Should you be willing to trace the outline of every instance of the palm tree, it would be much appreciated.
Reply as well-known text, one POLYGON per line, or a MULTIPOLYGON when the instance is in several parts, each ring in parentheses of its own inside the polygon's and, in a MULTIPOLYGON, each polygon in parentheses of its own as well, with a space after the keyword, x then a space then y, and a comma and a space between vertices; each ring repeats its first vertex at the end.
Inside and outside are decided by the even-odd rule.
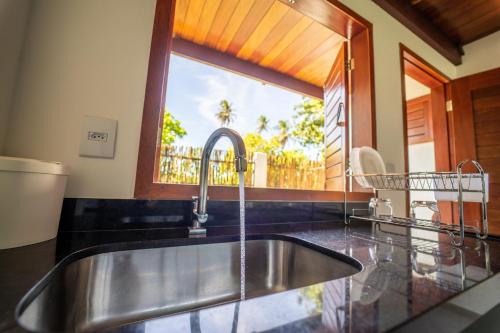
POLYGON ((232 104, 230 103, 226 100, 222 100, 219 104, 219 110, 216 114, 217 119, 218 119, 222 126, 228 125, 232 122, 233 122, 236 116, 232 107, 232 104))
POLYGON ((258 122, 257 131, 259 133, 263 133, 261 132, 266 131, 268 130, 269 120, 270 119, 263 115, 262 115, 258 118, 258 122))
POLYGON ((288 122, 284 120, 280 120, 279 119, 277 128, 278 128, 280 132, 279 137, 279 141, 283 149, 288 141, 290 136, 290 126, 288 122))

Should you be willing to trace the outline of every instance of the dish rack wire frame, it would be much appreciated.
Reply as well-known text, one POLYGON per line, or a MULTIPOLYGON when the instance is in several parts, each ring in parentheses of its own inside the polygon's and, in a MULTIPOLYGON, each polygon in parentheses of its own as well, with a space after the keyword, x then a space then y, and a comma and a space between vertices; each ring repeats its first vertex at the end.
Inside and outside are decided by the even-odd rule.
POLYGON ((349 224, 350 218, 347 213, 347 179, 354 177, 362 177, 366 179, 372 187, 376 199, 379 191, 407 191, 458 192, 458 203, 459 225, 451 224, 443 224, 429 220, 410 218, 393 217, 383 218, 352 216, 354 217, 373 221, 374 222, 391 224, 439 232, 445 232, 450 236, 452 245, 457 246, 463 246, 466 231, 475 233, 477 238, 485 240, 488 236, 488 225, 487 210, 486 183, 484 170, 478 162, 474 160, 463 160, 456 165, 456 172, 426 172, 404 173, 376 174, 353 174, 352 169, 350 167, 345 171, 344 194, 344 220, 345 224, 349 224), (463 197, 463 193, 481 193, 481 219, 482 231, 478 228, 465 226, 464 216, 463 197), (470 162, 475 168, 478 173, 463 173, 463 167, 470 162), (481 183, 481 189, 474 189, 472 179, 480 179, 481 183))

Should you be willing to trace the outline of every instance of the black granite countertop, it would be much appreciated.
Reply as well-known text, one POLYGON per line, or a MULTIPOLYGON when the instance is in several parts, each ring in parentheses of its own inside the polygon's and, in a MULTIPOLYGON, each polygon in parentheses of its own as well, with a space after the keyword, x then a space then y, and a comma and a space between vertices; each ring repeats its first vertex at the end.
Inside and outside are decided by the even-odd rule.
MULTIPOLYGON (((436 243, 409 236, 409 229, 384 226, 380 228, 367 222, 354 221, 346 228, 342 222, 301 224, 295 224, 292 232, 287 224, 247 228, 248 234, 278 234, 289 239, 311 244, 351 256, 363 264, 363 270, 355 275, 306 287, 212 307, 193 312, 157 318, 114 329, 113 332, 345 332, 385 332, 400 326, 455 295, 500 271, 500 243, 492 241, 479 242, 474 239, 467 239, 465 248, 459 249, 451 247, 445 235, 439 236, 440 242, 436 243)), ((0 251, 0 332, 25 332, 15 323, 14 310, 21 297, 61 259, 77 250, 106 243, 106 250, 121 249, 141 239, 141 247, 156 246, 177 244, 187 237, 184 230, 158 230, 108 231, 88 232, 61 232, 56 240, 14 249, 0 251)), ((215 241, 222 235, 237 235, 238 229, 233 227, 209 228, 208 237, 215 241)))

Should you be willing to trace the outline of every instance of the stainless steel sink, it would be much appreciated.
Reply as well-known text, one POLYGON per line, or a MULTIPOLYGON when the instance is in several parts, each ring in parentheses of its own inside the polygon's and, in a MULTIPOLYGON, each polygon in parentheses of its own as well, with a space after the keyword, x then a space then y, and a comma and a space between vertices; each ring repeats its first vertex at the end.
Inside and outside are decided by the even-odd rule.
MULTIPOLYGON (((60 265, 55 269, 35 288, 25 298, 18 307, 18 323, 27 330, 49 332, 92 332, 154 317, 190 310, 240 299, 240 242, 231 242, 130 250, 97 254, 60 265)), ((352 275, 360 270, 361 266, 352 259, 337 253, 324 254, 293 242, 281 240, 247 240, 246 245, 245 293, 247 298, 273 293, 352 275)))

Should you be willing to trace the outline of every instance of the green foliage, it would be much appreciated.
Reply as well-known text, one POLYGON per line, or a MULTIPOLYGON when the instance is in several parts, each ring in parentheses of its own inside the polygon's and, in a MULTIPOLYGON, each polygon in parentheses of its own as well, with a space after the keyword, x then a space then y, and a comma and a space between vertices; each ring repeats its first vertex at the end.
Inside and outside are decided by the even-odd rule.
POLYGON ((292 126, 287 120, 279 120, 277 126, 275 127, 278 131, 278 139, 283 151, 287 143, 291 140, 296 142, 305 148, 310 147, 321 147, 324 143, 324 116, 323 101, 304 97, 302 103, 295 106, 294 109, 296 113, 293 117, 293 122, 292 126))
POLYGON ((302 150, 292 149, 294 150, 282 150, 278 152, 278 155, 293 160, 297 163, 309 161, 309 159, 302 150))
POLYGON ((177 138, 181 138, 185 136, 187 132, 181 125, 180 121, 175 119, 173 115, 165 109, 163 118, 162 135, 161 139, 162 145, 170 145, 174 143, 177 138))
POLYGON ((263 115, 260 115, 258 119, 257 133, 261 133, 265 131, 268 131, 269 127, 269 118, 263 115))
MULTIPOLYGON (((268 167, 267 186, 273 188, 316 189, 320 190, 324 188, 324 159, 311 159, 305 152, 304 148, 313 145, 321 145, 323 141, 323 130, 324 122, 322 102, 310 99, 304 99, 302 104, 296 106, 292 122, 280 119, 274 128, 270 126, 270 120, 262 114, 258 119, 256 131, 247 134, 244 138, 249 164, 249 170, 244 177, 246 186, 252 186, 252 179, 253 157, 255 152, 262 152, 267 154, 268 167), (292 140, 300 144, 303 148, 291 149, 287 144, 292 140), (271 132, 271 128, 275 131, 264 137, 262 133, 266 131, 271 132)), ((199 165, 202 149, 172 145, 177 138, 181 138, 187 134, 181 124, 165 109, 162 137, 162 147, 160 167, 160 181, 168 183, 195 184, 199 183, 199 165)), ((210 163, 209 184, 226 185, 234 185, 238 183, 238 176, 234 169, 234 153, 232 149, 227 151, 214 151, 215 159, 210 163)), ((223 99, 219 104, 220 108, 216 115, 222 126, 230 124, 236 116, 231 103, 223 99)), ((317 308, 321 299, 321 293, 317 290, 309 290, 304 296, 317 308)))
POLYGON ((287 143, 291 140, 298 143, 304 148, 313 147, 321 148, 324 143, 324 116, 323 101, 309 98, 304 98, 301 104, 294 106, 295 113, 292 124, 286 120, 279 120, 277 124, 274 128, 278 132, 269 139, 264 138, 261 133, 268 130, 269 126, 269 120, 266 116, 262 115, 258 118, 258 124, 256 133, 249 133, 245 138, 245 143, 249 151, 257 151, 284 157, 296 160, 308 159, 303 150, 294 150, 286 149, 287 143))
POLYGON ((230 103, 226 100, 221 100, 219 104, 219 110, 216 114, 217 119, 218 119, 221 124, 221 126, 227 126, 232 122, 233 122, 236 116, 231 103, 230 103))
POLYGON ((276 154, 280 150, 281 146, 277 137, 275 136, 268 140, 262 137, 262 135, 258 133, 248 133, 244 138, 244 142, 247 150, 250 152, 261 152, 269 154, 276 154))
POLYGON ((255 133, 248 133, 244 138, 245 147, 249 153, 258 152, 262 152, 267 154, 271 156, 282 157, 297 162, 307 161, 309 160, 302 150, 283 150, 282 144, 278 135, 273 136, 268 140, 264 138, 261 134, 255 133))
POLYGON ((290 135, 300 144, 305 147, 308 146, 322 146, 324 143, 324 106, 323 101, 309 98, 304 98, 302 104, 296 105, 295 108, 296 113, 294 116, 294 127, 290 135))
POLYGON ((301 289, 299 293, 299 300, 306 300, 314 306, 308 310, 310 315, 315 315, 319 313, 323 310, 323 293, 324 285, 313 285, 301 289))

